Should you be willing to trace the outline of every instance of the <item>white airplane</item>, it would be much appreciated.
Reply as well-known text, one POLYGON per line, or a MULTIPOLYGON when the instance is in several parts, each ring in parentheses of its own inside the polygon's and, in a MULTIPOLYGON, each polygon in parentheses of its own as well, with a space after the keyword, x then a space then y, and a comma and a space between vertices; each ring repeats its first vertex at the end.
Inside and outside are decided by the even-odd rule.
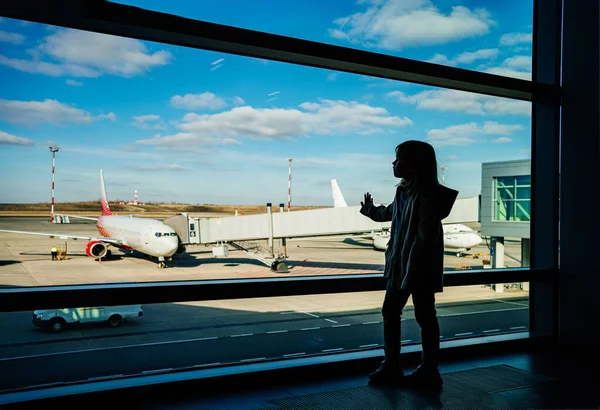
MULTIPOLYGON (((463 224, 443 224, 444 242, 444 247, 457 250, 456 256, 459 257, 463 256, 463 252, 469 251, 473 247, 478 245, 483 242, 479 234, 471 228, 463 224)), ((386 250, 390 237, 390 231, 384 231, 380 232, 374 232, 361 237, 372 239, 374 248, 380 250, 386 250)), ((346 207, 348 206, 338 185, 336 179, 331 179, 332 188, 332 192, 334 200, 334 207, 346 207)), ((358 236, 354 236, 356 239, 358 236)))
POLYGON ((49 236, 67 239, 83 239, 89 241, 85 250, 87 255, 96 259, 110 256, 111 252, 108 248, 112 246, 130 251, 134 250, 150 256, 157 257, 159 261, 158 268, 166 268, 165 258, 170 258, 175 254, 182 253, 186 249, 180 244, 180 240, 174 229, 160 220, 113 215, 111 211, 107 200, 102 169, 100 171, 101 193, 101 205, 102 213, 99 218, 77 217, 97 221, 96 226, 101 236, 93 236, 71 235, 59 233, 52 233, 8 230, 0 230, 0 232, 49 236))

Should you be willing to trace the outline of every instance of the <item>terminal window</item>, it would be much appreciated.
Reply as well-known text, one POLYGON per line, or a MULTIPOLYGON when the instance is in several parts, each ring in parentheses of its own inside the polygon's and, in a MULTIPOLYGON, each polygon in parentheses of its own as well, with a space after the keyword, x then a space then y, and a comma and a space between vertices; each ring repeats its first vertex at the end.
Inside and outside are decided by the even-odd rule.
POLYGON ((526 222, 530 222, 531 185, 531 177, 527 175, 525 176, 495 177, 494 181, 494 221, 503 221, 526 222))

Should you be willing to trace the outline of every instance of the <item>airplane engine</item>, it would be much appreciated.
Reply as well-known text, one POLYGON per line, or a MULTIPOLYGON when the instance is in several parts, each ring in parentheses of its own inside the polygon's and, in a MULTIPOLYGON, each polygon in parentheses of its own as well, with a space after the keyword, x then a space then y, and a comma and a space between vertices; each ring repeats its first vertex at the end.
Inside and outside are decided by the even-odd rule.
POLYGON ((388 236, 380 236, 382 237, 378 237, 374 238, 373 243, 375 249, 380 250, 386 250, 387 248, 388 243, 390 239, 388 236))
POLYGON ((106 256, 108 252, 108 249, 106 244, 100 241, 91 241, 87 244, 86 249, 86 254, 91 257, 98 258, 102 258, 106 256))

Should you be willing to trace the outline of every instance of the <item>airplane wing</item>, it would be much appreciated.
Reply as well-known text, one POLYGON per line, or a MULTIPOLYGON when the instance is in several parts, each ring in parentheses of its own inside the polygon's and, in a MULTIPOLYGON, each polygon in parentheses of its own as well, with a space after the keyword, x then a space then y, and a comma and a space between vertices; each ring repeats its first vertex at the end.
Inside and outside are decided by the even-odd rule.
POLYGON ((76 215, 60 214, 62 216, 67 216, 70 218, 74 218, 88 220, 98 221, 98 218, 90 217, 80 216, 76 215))
POLYGON ((56 233, 36 232, 26 231, 4 230, 0 230, 0 232, 12 233, 25 234, 35 235, 48 236, 53 238, 56 237, 62 239, 74 239, 95 240, 117 245, 123 244, 122 240, 115 238, 110 238, 90 236, 73 235, 56 233))

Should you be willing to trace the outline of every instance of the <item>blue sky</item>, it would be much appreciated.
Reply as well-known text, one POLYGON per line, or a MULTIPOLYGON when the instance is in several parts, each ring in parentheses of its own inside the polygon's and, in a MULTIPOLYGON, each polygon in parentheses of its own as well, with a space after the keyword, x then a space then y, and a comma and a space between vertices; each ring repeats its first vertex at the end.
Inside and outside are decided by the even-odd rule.
MULTIPOLYGON (((531 145, 531 115, 529 103, 230 55, 22 22, 5 18, 0 20, 0 171, 2 175, 0 203, 50 201, 51 155, 47 147, 50 141, 59 145, 56 172, 56 202, 99 199, 99 169, 103 168, 109 199, 131 199, 136 188, 141 201, 230 204, 258 204, 287 202, 287 157, 293 157, 292 180, 292 205, 332 205, 330 180, 336 178, 350 206, 358 204, 367 189, 378 202, 390 202, 396 181, 391 170, 395 145, 412 138, 434 144, 440 164, 446 166, 446 184, 460 191, 460 197, 476 196, 480 192, 481 163, 529 158, 531 145)), ((219 23, 530 80, 532 5, 530 1, 386 0, 331 0, 325 9, 323 1, 193 1, 137 0, 123 3, 219 23)))

